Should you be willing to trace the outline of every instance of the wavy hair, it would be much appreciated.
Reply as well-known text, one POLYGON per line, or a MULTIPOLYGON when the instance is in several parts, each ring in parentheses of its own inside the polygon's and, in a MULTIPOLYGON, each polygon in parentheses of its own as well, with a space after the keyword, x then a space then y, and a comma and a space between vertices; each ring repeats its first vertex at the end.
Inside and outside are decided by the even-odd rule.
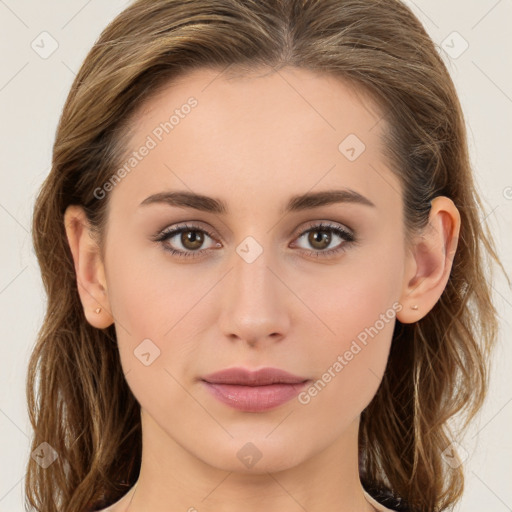
POLYGON ((141 460, 140 406, 127 385, 120 362, 114 326, 97 330, 86 321, 77 288, 77 279, 62 217, 69 204, 82 205, 101 245, 107 216, 108 198, 97 201, 94 191, 108 180, 124 159, 132 118, 143 103, 178 77, 194 69, 208 67, 226 73, 248 73, 255 69, 292 66, 339 77, 370 95, 383 111, 386 155, 401 183, 407 236, 427 225, 431 199, 441 194, 452 199, 461 214, 461 230, 448 284, 434 308, 415 324, 396 323, 387 368, 374 399, 362 413, 359 432, 360 478, 365 488, 384 503, 389 495, 413 512, 443 511, 454 505, 463 493, 463 470, 445 465, 442 454, 453 438, 447 421, 458 415, 463 430, 481 406, 487 391, 489 359, 499 325, 491 291, 492 264, 500 264, 491 232, 480 216, 484 209, 473 180, 464 118, 451 77, 431 38, 409 8, 397 0, 136 0, 109 24, 92 47, 74 81, 62 111, 53 148, 51 171, 38 192, 33 215, 33 241, 47 297, 46 314, 30 359, 26 383, 29 417, 34 431, 32 451, 46 441, 59 456, 46 470, 30 457, 25 480, 25 504, 40 512, 82 512, 112 505, 137 481, 141 460))

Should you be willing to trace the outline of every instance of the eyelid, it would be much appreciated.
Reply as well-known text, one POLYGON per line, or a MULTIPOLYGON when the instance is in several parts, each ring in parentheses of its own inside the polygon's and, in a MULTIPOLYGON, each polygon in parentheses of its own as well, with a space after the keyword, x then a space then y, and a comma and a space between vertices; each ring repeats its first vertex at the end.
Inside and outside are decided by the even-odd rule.
POLYGON ((192 220, 193 221, 189 221, 179 222, 175 224, 167 225, 163 228, 158 230, 155 234, 150 237, 152 241, 158 241, 162 237, 167 234, 177 231, 181 229, 187 229, 191 231, 202 231, 209 235, 211 238, 216 239, 216 237, 210 229, 204 222, 192 220))
POLYGON ((302 225, 296 230, 292 236, 296 238, 300 236, 313 229, 338 229, 342 231, 346 234, 355 237, 355 234, 353 230, 344 224, 332 221, 324 220, 317 220, 306 223, 306 226, 302 225))
MULTIPOLYGON (((334 228, 339 229, 349 236, 355 237, 354 231, 346 225, 332 221, 320 220, 315 221, 309 221, 306 226, 303 225, 292 232, 290 236, 296 238, 302 236, 311 229, 334 228)), ((207 226, 200 221, 195 221, 193 220, 166 226, 165 228, 158 230, 156 234, 150 238, 154 241, 158 241, 163 236, 169 233, 174 232, 180 229, 185 229, 203 231, 213 239, 217 238, 210 230, 207 226)))
MULTIPOLYGON (((317 220, 318 221, 310 221, 307 226, 303 226, 292 235, 294 239, 292 247, 296 247, 296 241, 311 231, 330 231, 343 240, 336 248, 325 250, 311 250, 300 248, 306 254, 325 258, 334 257, 339 253, 345 251, 347 245, 354 245, 358 243, 358 239, 352 229, 338 222, 317 220)), ((190 231, 194 231, 203 232, 216 242, 217 238, 209 229, 202 226, 202 222, 198 221, 188 221, 168 226, 151 237, 152 241, 164 244, 167 239, 173 238, 183 232, 190 231)), ((190 250, 186 251, 169 248, 164 247, 164 250, 181 257, 190 258, 202 257, 205 253, 210 252, 213 248, 202 249, 194 251, 190 250)))

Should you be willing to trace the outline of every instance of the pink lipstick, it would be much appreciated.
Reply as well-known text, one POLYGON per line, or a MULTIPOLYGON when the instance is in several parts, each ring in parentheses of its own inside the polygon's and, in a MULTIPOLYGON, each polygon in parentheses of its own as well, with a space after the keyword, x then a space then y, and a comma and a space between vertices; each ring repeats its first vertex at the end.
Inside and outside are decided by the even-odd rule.
POLYGON ((248 412, 260 412, 277 407, 289 401, 300 393, 310 380, 306 378, 297 376, 280 369, 267 367, 254 371, 250 371, 243 368, 230 368, 219 371, 206 376, 201 379, 213 396, 223 403, 236 409, 248 412))

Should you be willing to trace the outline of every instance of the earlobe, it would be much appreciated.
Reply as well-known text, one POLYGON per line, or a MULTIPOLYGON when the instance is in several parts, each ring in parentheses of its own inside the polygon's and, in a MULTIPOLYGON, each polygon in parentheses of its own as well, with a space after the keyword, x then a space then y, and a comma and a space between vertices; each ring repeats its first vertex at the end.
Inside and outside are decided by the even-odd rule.
POLYGON ((413 323, 425 316, 434 306, 442 295, 449 278, 457 246, 460 229, 460 215, 452 200, 444 196, 438 196, 432 200, 428 224, 422 232, 416 238, 409 252, 403 284, 400 302, 404 307, 397 315, 397 319, 403 323, 413 323))
POLYGON ((91 234, 90 225, 83 209, 76 205, 71 205, 66 210, 64 216, 64 222, 66 234, 73 259, 79 294, 87 321, 93 326, 100 329, 105 328, 112 324, 113 320, 108 299, 104 267, 99 247, 91 234))

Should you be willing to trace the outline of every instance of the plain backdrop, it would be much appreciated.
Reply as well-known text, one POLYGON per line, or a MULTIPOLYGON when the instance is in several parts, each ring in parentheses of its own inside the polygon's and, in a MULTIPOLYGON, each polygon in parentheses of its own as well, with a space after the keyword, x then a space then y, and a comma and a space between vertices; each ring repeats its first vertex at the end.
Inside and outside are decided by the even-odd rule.
MULTIPOLYGON (((1 240, 0 263, 0 512, 18 512, 23 510, 23 491, 25 468, 30 452, 31 431, 26 410, 25 382, 27 362, 43 317, 45 302, 38 266, 31 243, 31 217, 36 192, 50 169, 51 150, 60 113, 73 79, 87 53, 102 30, 129 2, 118 0, 0 0, 0 120, 0 234, 1 240)), ((458 90, 468 125, 471 154, 477 182, 485 203, 485 217, 493 229, 502 259, 509 273, 512 267, 512 65, 511 0, 407 0, 425 26, 446 62, 458 90)), ((511 367, 512 363, 511 332, 512 295, 504 278, 499 273, 493 285, 501 318, 501 331, 493 369, 490 393, 484 408, 466 437, 457 441, 468 454, 465 464, 467 478, 464 496, 456 510, 467 512, 503 512, 512 510, 512 404, 511 367)))

